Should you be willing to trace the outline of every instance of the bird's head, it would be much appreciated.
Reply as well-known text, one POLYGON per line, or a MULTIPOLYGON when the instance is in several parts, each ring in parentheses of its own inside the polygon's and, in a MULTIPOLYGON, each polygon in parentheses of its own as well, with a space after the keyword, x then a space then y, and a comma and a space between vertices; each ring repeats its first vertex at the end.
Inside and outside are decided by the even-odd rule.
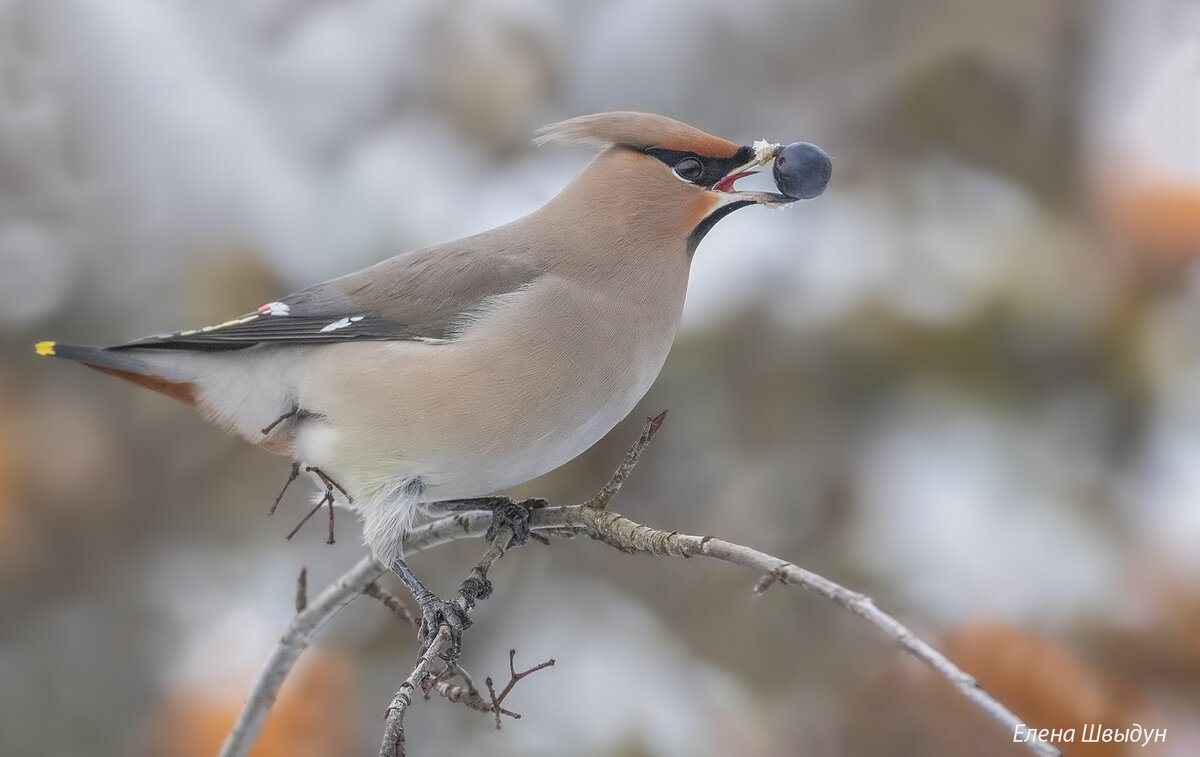
POLYGON ((577 182, 593 204, 621 214, 617 222, 654 224, 665 235, 684 235, 689 256, 702 238, 717 222, 735 210, 755 204, 778 207, 793 203, 799 198, 773 192, 737 190, 736 181, 753 174, 774 160, 782 146, 762 140, 745 147, 664 116, 637 112, 611 112, 578 117, 543 127, 534 141, 538 144, 553 142, 601 147, 604 151, 577 182))

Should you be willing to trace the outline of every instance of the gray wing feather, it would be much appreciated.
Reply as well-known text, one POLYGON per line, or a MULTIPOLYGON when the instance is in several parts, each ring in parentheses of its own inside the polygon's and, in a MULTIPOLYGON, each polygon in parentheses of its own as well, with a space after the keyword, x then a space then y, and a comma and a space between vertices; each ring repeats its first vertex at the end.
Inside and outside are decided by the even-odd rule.
POLYGON ((536 279, 543 271, 526 256, 504 246, 489 252, 487 234, 415 251, 391 258, 364 270, 308 288, 224 323, 192 330, 150 336, 118 346, 112 349, 160 349, 214 351, 236 350, 260 344, 289 345, 325 344, 353 340, 400 340, 438 342, 452 338, 463 317, 485 306, 489 298, 518 290, 536 279))

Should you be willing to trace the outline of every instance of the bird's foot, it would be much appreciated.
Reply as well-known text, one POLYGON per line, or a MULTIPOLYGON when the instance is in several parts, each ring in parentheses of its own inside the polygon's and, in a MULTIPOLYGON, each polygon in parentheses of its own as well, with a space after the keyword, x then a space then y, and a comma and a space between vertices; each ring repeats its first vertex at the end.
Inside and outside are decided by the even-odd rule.
POLYGON ((430 592, 416 598, 422 612, 422 616, 418 629, 418 639, 424 652, 434 640, 443 624, 449 629, 450 639, 450 646, 438 655, 445 661, 450 662, 458 658, 461 652, 463 631, 473 624, 466 609, 456 601, 449 601, 440 598, 430 592))
POLYGON ((548 501, 538 498, 532 498, 524 500, 516 501, 509 499, 505 499, 492 508, 492 521, 486 533, 486 537, 489 542, 495 539, 501 526, 506 525, 512 530, 512 536, 504 549, 510 549, 524 544, 533 533, 530 524, 533 510, 548 506, 548 501))
POLYGON ((531 535, 530 521, 532 510, 548 506, 548 502, 544 499, 536 498, 521 500, 513 500, 507 497, 484 497, 479 498, 433 502, 430 506, 437 510, 455 512, 478 511, 487 511, 492 513, 492 521, 486 533, 486 538, 490 541, 494 540, 501 525, 507 525, 511 528, 513 535, 504 549, 508 549, 524 544, 531 535))
POLYGON ((443 600, 430 591, 416 576, 403 559, 397 558, 390 565, 391 569, 401 580, 410 591, 422 613, 417 635, 423 652, 432 644, 443 624, 450 630, 450 647, 439 654, 448 663, 460 655, 463 631, 473 624, 469 614, 477 601, 484 599, 491 594, 492 585, 477 567, 461 586, 457 600, 451 601, 443 600))

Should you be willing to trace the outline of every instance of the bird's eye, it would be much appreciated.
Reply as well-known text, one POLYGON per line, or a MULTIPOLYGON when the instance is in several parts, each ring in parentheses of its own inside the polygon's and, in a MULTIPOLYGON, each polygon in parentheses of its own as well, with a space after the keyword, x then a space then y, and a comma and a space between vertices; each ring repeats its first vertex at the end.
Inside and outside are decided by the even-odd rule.
POLYGON ((694 181, 702 176, 704 169, 703 164, 698 158, 692 157, 686 157, 675 164, 674 171, 681 178, 688 181, 694 181))

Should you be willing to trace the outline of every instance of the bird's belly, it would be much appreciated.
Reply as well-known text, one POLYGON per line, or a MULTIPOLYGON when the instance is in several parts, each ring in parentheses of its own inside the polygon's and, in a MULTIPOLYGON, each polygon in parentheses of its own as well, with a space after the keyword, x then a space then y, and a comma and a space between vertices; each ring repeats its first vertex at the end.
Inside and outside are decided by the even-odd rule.
POLYGON ((474 414, 472 427, 478 435, 478 443, 437 450, 424 456, 422 479, 426 487, 425 500, 432 501, 480 496, 519 484, 555 469, 578 456, 596 443, 630 413, 652 384, 661 366, 660 361, 641 370, 622 371, 620 386, 588 386, 589 381, 575 386, 552 386, 525 401, 517 400, 511 405, 499 402, 488 412, 474 414), (534 416, 513 409, 524 405, 536 405, 541 412, 534 416))
MULTIPOLYGON (((513 352, 491 355, 487 359, 441 360, 440 347, 388 346, 405 354, 402 359, 381 362, 377 353, 370 355, 374 366, 357 375, 350 390, 360 399, 313 408, 324 417, 302 433, 300 448, 308 461, 326 471, 351 491, 369 492, 405 479, 421 481, 426 501, 479 497, 522 483, 563 465, 597 442, 632 410, 656 378, 671 344, 668 337, 655 343, 630 338, 615 360, 569 349, 533 366, 512 356, 513 352), (359 411, 363 394, 372 396, 373 413, 359 411)), ((325 397, 347 395, 323 391, 325 397)))

